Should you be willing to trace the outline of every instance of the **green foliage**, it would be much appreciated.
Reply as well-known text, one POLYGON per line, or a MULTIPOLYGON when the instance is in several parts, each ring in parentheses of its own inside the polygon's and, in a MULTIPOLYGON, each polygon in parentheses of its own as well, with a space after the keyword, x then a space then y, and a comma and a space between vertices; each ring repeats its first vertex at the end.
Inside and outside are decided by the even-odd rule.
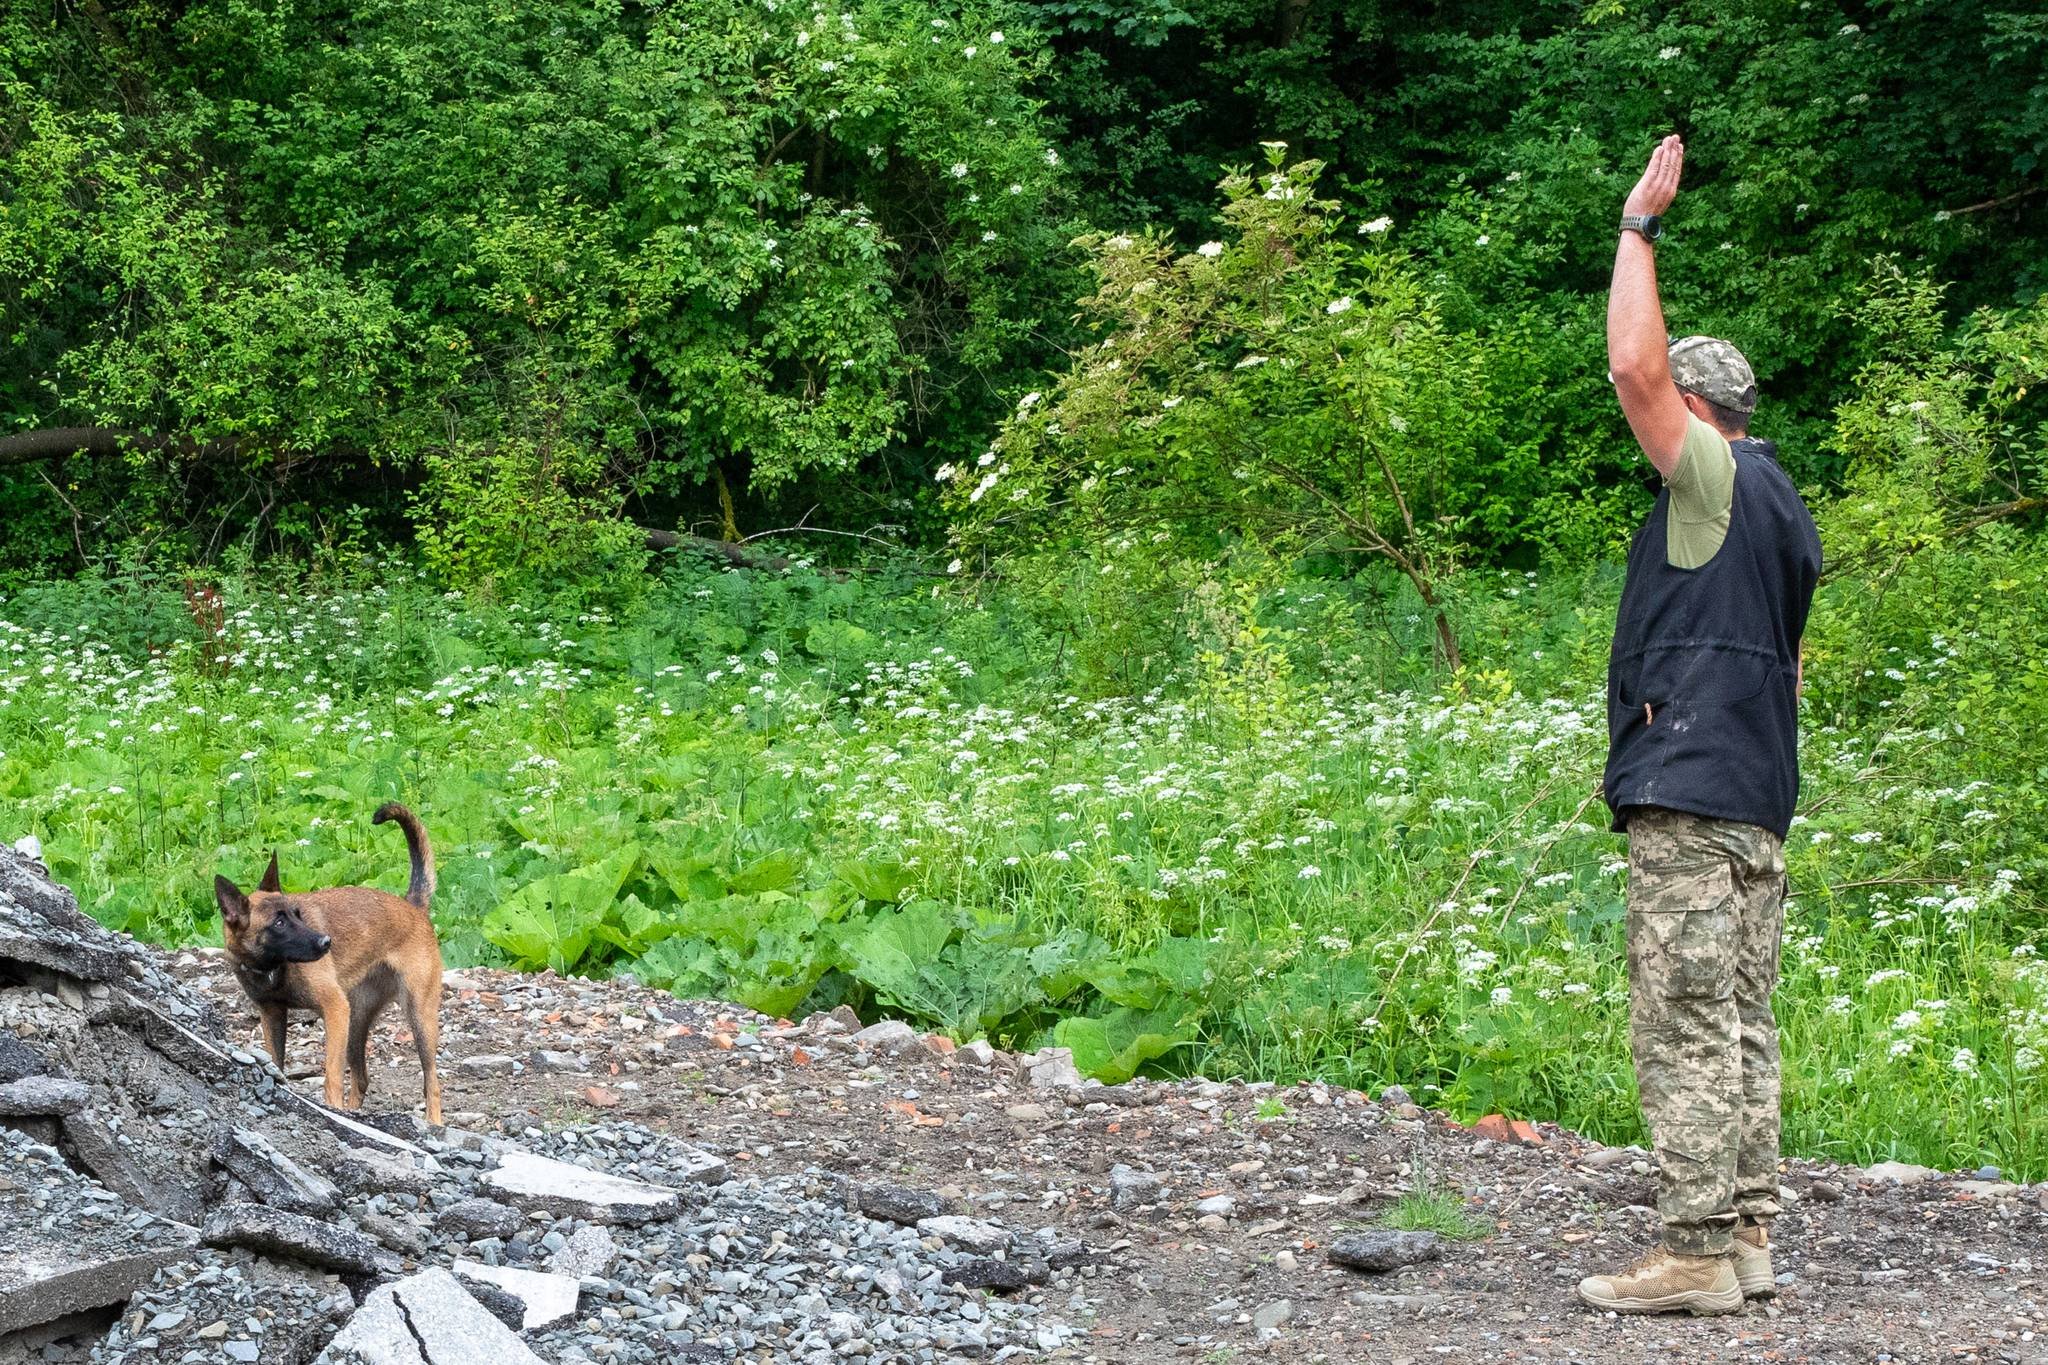
MULTIPOLYGON (((1442 691, 1418 599, 1393 581, 1214 572, 1186 619, 1201 634, 1134 694, 1082 693, 1087 639, 1043 633, 1007 578, 962 599, 908 576, 716 573, 677 559, 644 592, 505 603, 433 592, 416 573, 388 564, 350 584, 227 584, 229 664, 208 665, 178 585, 135 575, 40 585, 0 603, 0 827, 41 837, 52 865, 102 921, 163 943, 211 939, 213 872, 253 880, 267 847, 282 850, 285 885, 403 884, 403 848, 365 814, 393 796, 422 812, 441 858, 434 917, 450 963, 490 961, 639 980, 787 1016, 840 1005, 1018 1049, 1061 1043, 1097 1078, 1145 1072, 1403 1085, 1466 1117, 1502 1109, 1618 1141, 1641 1137, 1627 1062, 1622 860, 1592 794, 1604 743, 1599 686, 1618 576, 1466 571, 1451 581, 1472 653, 1459 690, 1442 691)), ((2032 1114, 2046 1101, 2048 777, 2032 738, 2048 721, 2042 544, 2023 520, 1995 523, 1910 555, 1882 594, 1846 574, 1825 585, 1809 643, 1805 806, 1786 846, 1793 886, 1779 1006, 1786 1044, 1787 1145, 1829 1156, 2048 1170, 2032 1114)))
POLYGON ((23 350, 0 388, 0 430, 90 423, 138 432, 134 451, 181 486, 350 478, 367 463, 395 464, 426 484, 417 512, 431 558, 451 576, 556 575, 586 548, 576 522, 619 516, 627 496, 686 492, 720 465, 770 491, 806 474, 847 472, 907 431, 944 447, 991 414, 986 375, 1028 364, 1044 344, 1042 313, 1061 268, 1058 163, 1027 91, 1041 57, 999 30, 1000 12, 878 0, 805 7, 722 0, 620 9, 604 2, 506 10, 479 0, 378 0, 322 9, 264 0, 204 0, 168 16, 13 14, 0 29, 0 184, 0 331, 23 350), (538 493, 538 526, 519 510, 538 493))
POLYGON ((1856 318, 1869 339, 1874 357, 1859 375, 1828 445, 1843 458, 1849 475, 1842 497, 1830 507, 1822 529, 1837 572, 1846 567, 1889 575, 1914 555, 1982 526, 2048 508, 2048 439, 2044 439, 2043 397, 2027 398, 2048 380, 2048 299, 2009 313, 1982 309, 1953 340, 1946 334, 1941 288, 1925 275, 1908 275, 1892 260, 1880 259, 1856 318))
MULTIPOLYGON (((1483 468, 1494 425, 1479 347, 1446 332, 1417 272, 1399 255, 1369 246, 1371 223, 1348 231, 1333 202, 1315 197, 1318 164, 1285 165, 1284 148, 1274 144, 1264 174, 1235 173, 1223 182, 1225 240, 1179 255, 1160 237, 1096 236, 1083 239, 1098 288, 1081 305, 1097 343, 1080 353, 1049 394, 1027 393, 989 451, 973 464, 942 469, 962 535, 1002 546, 1091 544, 1107 559, 1200 554, 1243 537, 1280 559, 1299 554, 1375 554, 1394 565, 1434 609, 1456 545, 1450 533, 1464 509, 1440 498, 1446 470, 1483 468)), ((1455 667, 1456 639, 1439 613, 1440 644, 1455 667)))

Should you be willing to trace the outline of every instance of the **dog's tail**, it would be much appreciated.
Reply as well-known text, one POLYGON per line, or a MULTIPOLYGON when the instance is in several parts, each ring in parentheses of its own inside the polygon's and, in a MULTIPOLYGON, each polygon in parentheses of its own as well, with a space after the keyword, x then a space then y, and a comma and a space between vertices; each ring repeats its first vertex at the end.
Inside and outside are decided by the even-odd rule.
POLYGON ((396 821, 405 833, 411 856, 410 883, 404 899, 423 912, 427 912, 436 884, 433 854, 427 832, 419 820, 403 805, 393 802, 381 806, 373 816, 373 825, 396 821))

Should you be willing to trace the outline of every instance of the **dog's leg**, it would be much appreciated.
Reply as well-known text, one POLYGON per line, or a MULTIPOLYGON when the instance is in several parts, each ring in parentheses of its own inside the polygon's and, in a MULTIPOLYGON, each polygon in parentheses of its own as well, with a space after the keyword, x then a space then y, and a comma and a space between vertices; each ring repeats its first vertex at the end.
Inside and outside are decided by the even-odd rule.
POLYGON ((354 1103, 359 1109, 365 1101, 370 1084, 370 1079, 367 1061, 367 1042, 375 1022, 375 1012, 367 1010, 359 1010, 352 1007, 349 1022, 346 1061, 354 1086, 354 1103))
POLYGON ((283 1072, 287 1070, 286 1054, 287 1008, 283 1003, 273 1003, 260 1004, 259 1011, 267 1048, 279 1071, 283 1072))
POLYGON ((437 1067, 440 999, 442 988, 439 961, 433 960, 410 974, 404 983, 405 1008, 417 1051, 422 1072, 427 1121, 435 1126, 442 1123, 441 1089, 437 1067))
POLYGON ((329 981, 327 990, 317 996, 317 1005, 323 1021, 325 1052, 324 1081, 324 1100, 329 1107, 337 1109, 354 1108, 346 1100, 344 1085, 344 1060, 351 1020, 351 1013, 347 996, 329 981))

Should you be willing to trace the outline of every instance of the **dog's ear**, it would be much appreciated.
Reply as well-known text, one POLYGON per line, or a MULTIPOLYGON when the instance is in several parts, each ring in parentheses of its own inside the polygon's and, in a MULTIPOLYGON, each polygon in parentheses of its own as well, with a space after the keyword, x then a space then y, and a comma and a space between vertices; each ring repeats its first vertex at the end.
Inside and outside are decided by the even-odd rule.
POLYGON ((268 867, 257 889, 266 892, 281 892, 281 886, 277 854, 273 851, 271 855, 268 867))
POLYGON ((216 897, 224 923, 231 928, 240 929, 247 924, 249 913, 249 904, 245 895, 231 882, 223 876, 216 875, 215 884, 216 897))

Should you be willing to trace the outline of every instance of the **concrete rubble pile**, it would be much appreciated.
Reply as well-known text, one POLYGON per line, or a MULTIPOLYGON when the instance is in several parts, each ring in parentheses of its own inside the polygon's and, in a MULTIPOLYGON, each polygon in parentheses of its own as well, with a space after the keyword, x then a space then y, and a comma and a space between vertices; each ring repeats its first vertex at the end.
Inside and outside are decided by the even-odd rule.
MULTIPOLYGON (((0 844, 0 1359, 93 1362, 221 1361, 511 1365, 540 1360, 518 1332, 573 1315, 582 1286, 572 1274, 437 1265, 417 1227, 486 1193, 491 1209, 516 1226, 573 1216, 581 1225, 638 1225, 678 1214, 680 1192, 519 1151, 496 1139, 423 1127, 408 1114, 343 1116, 292 1090, 269 1061, 230 1044, 220 1015, 166 972, 152 951, 95 923, 38 860, 0 844)), ((721 1179, 722 1161, 686 1148, 662 1167, 690 1183, 721 1179)))

